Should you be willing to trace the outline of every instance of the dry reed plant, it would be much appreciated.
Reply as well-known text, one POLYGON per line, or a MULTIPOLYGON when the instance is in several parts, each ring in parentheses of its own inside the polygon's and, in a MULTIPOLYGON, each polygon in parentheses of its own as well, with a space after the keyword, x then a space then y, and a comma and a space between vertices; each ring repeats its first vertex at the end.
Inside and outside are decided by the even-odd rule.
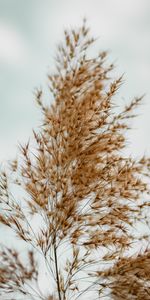
POLYGON ((52 105, 43 103, 43 90, 36 90, 36 99, 43 114, 43 120, 40 130, 33 133, 34 147, 29 143, 20 147, 22 156, 10 163, 10 170, 1 170, 0 195, 0 217, 1 227, 5 226, 14 231, 17 237, 27 244, 27 257, 22 259, 20 251, 5 246, 1 246, 0 271, 0 299, 78 300, 87 299, 111 299, 115 300, 128 299, 145 300, 150 299, 150 260, 149 243, 150 239, 149 222, 149 193, 150 159, 144 156, 139 159, 124 156, 122 151, 126 146, 125 132, 129 129, 129 120, 134 117, 134 109, 140 105, 142 97, 136 98, 118 114, 115 109, 115 95, 122 82, 122 76, 112 81, 110 75, 114 65, 108 65, 106 60, 107 52, 101 52, 93 58, 89 54, 89 48, 95 41, 90 35, 85 19, 82 25, 79 29, 64 31, 64 42, 58 46, 56 61, 56 72, 52 75, 48 75, 50 93, 54 100, 52 105), (40 284, 39 274, 45 267, 49 284, 49 290, 45 293, 40 284), (18 188, 22 196, 14 196, 18 188), (39 262, 39 256, 43 257, 41 269, 39 262))

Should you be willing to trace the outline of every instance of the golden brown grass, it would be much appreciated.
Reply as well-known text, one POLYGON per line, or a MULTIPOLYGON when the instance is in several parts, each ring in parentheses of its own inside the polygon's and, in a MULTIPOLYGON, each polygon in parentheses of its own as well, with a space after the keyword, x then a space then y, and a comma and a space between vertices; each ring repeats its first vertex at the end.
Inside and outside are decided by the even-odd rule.
POLYGON ((1 223, 14 231, 19 238, 29 245, 28 262, 23 262, 17 250, 11 249, 6 246, 1 252, 0 267, 0 299, 16 299, 16 291, 24 299, 60 300, 93 299, 112 299, 117 300, 126 299, 150 299, 149 242, 150 233, 149 228, 149 193, 150 159, 144 156, 137 160, 131 157, 126 157, 122 151, 126 146, 125 131, 129 129, 129 119, 134 117, 133 111, 142 102, 142 97, 136 98, 118 114, 115 110, 115 95, 122 82, 122 76, 111 82, 110 75, 114 65, 108 65, 106 59, 108 53, 102 52, 93 58, 88 56, 88 49, 94 42, 84 21, 82 26, 77 30, 65 31, 63 44, 59 44, 56 59, 56 73, 48 76, 50 92, 53 96, 53 105, 43 103, 43 90, 37 90, 36 99, 43 113, 43 120, 40 132, 32 132, 35 146, 31 147, 29 143, 20 147, 23 159, 18 159, 10 163, 10 171, 2 171, 0 185, 1 223), (39 288, 39 262, 37 258, 37 253, 44 258, 45 267, 49 273, 49 280, 54 282, 54 290, 49 289, 46 295, 39 288), (14 196, 14 184, 23 194, 22 199, 14 196), (34 220, 38 216, 39 220, 37 228, 34 227, 34 220), (70 254, 65 253, 67 244, 70 254), (144 230, 139 230, 142 223, 144 230), (135 252, 132 256, 130 251, 135 252))

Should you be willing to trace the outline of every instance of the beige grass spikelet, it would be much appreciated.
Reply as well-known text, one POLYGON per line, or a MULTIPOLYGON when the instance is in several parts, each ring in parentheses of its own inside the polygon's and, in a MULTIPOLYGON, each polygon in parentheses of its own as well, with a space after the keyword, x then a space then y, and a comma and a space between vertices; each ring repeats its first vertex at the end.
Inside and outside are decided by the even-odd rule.
POLYGON ((143 156, 137 160, 122 153, 127 144, 125 132, 130 128, 130 121, 135 115, 134 111, 142 102, 143 97, 137 97, 117 113, 116 108, 116 94, 123 81, 122 75, 112 79, 113 64, 108 65, 106 52, 102 51, 93 58, 90 54, 90 47, 94 46, 95 40, 91 35, 85 19, 82 26, 78 29, 64 30, 64 40, 58 47, 56 55, 56 71, 48 76, 49 97, 53 98, 53 103, 44 103, 44 90, 36 90, 36 100, 41 110, 43 119, 39 130, 33 130, 32 141, 20 146, 20 155, 14 161, 10 162, 9 167, 1 171, 0 182, 0 218, 1 228, 5 227, 15 235, 15 239, 20 240, 27 248, 25 259, 18 250, 5 246, 0 249, 0 299, 12 299, 43 300, 73 300, 96 299, 119 300, 123 299, 150 300, 150 275, 149 266, 150 254, 149 249, 150 233, 149 208, 150 186, 149 182, 150 172, 150 158, 143 156), (40 281, 41 272, 46 273, 48 282, 47 291, 45 291, 40 281))

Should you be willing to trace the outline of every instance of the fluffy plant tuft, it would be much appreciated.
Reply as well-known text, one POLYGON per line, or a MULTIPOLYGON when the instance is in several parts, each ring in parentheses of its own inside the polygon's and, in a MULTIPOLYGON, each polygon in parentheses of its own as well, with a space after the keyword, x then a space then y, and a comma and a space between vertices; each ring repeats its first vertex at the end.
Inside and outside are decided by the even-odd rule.
POLYGON ((89 55, 89 49, 95 42, 84 20, 80 28, 64 32, 64 41, 58 47, 56 57, 56 70, 54 74, 48 75, 48 84, 53 103, 44 104, 44 95, 42 90, 36 90, 36 100, 42 112, 43 120, 39 131, 33 131, 32 143, 28 143, 20 146, 20 156, 9 164, 9 169, 1 170, 0 189, 0 219, 2 231, 6 227, 10 231, 15 233, 14 241, 21 240, 25 248, 25 258, 17 248, 13 249, 3 245, 0 251, 0 299, 56 300, 109 299, 118 300, 125 299, 146 300, 150 299, 150 258, 149 245, 150 239, 149 202, 150 187, 149 183, 150 171, 150 159, 144 156, 139 159, 126 156, 123 151, 126 147, 126 137, 125 132, 130 128, 129 120, 134 117, 134 111, 141 103, 142 97, 136 98, 119 112, 116 111, 115 96, 122 82, 122 77, 111 79, 111 72, 115 66, 107 64, 107 52, 101 52, 96 56, 89 55), (46 271, 47 289, 41 282, 41 277, 46 271))

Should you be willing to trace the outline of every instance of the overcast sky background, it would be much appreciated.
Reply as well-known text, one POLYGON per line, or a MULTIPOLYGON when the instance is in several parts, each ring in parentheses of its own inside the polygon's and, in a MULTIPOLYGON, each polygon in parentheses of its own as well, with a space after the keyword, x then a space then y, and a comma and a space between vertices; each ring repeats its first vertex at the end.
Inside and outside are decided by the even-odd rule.
POLYGON ((15 157, 18 142, 26 142, 31 134, 33 128, 37 128, 40 123, 41 116, 35 103, 33 93, 35 88, 46 84, 46 75, 53 67, 56 45, 62 38, 63 29, 67 27, 80 25, 84 16, 88 17, 88 23, 94 35, 99 37, 96 48, 103 50, 107 49, 110 50, 110 60, 116 61, 118 74, 126 73, 124 74, 125 83, 120 90, 119 96, 121 105, 128 102, 128 100, 136 96, 146 93, 145 104, 137 111, 141 114, 133 124, 134 129, 130 134, 130 145, 129 149, 135 156, 145 152, 150 154, 150 140, 149 136, 150 126, 150 0, 144 0, 37 0, 0 0, 0 142, 0 163, 5 160, 10 159, 15 157))
MULTIPOLYGON (((56 44, 61 40, 63 31, 66 27, 77 26, 82 23, 82 19, 86 16, 93 35, 99 38, 93 52, 98 49, 110 51, 110 61, 116 61, 117 67, 115 71, 115 75, 125 73, 124 77, 125 81, 116 99, 122 106, 135 96, 139 96, 146 92, 145 100, 145 104, 138 109, 139 117, 132 123, 134 128, 130 133, 130 144, 128 144, 128 153, 132 153, 135 157, 146 153, 150 155, 150 138, 149 134, 150 130, 150 0, 0 0, 0 165, 4 161, 15 158, 18 142, 25 143, 32 134, 32 129, 36 128, 40 125, 41 115, 35 102, 33 94, 36 87, 45 86, 47 81, 46 75, 54 66, 54 62, 53 58, 55 54, 56 44)), ((5 228, 5 232, 1 230, 0 237, 4 244, 16 244, 16 240, 9 236, 5 228)), ((45 276, 40 279, 42 286, 46 286, 45 276)))

